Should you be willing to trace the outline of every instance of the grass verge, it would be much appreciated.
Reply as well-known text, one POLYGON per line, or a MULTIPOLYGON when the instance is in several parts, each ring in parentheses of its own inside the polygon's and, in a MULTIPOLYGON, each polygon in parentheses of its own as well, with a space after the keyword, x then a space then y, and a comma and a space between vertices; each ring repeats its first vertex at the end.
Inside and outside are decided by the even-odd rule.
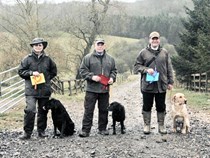
POLYGON ((171 98, 174 94, 179 92, 185 94, 185 95, 187 99, 187 105, 191 108, 197 111, 203 111, 207 113, 210 113, 210 94, 208 93, 204 93, 191 91, 181 88, 175 88, 171 91, 173 92, 168 92, 168 96, 169 94, 171 98))

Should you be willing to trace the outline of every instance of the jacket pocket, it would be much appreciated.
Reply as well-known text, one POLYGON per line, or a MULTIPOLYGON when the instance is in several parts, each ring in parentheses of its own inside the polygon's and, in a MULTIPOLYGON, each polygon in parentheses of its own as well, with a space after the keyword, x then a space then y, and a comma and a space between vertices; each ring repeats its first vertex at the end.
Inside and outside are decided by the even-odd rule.
POLYGON ((147 81, 142 81, 143 85, 142 83, 142 90, 150 91, 154 90, 154 83, 146 82, 147 81))
POLYGON ((167 90, 168 84, 166 82, 162 81, 161 84, 162 90, 165 91, 167 90))

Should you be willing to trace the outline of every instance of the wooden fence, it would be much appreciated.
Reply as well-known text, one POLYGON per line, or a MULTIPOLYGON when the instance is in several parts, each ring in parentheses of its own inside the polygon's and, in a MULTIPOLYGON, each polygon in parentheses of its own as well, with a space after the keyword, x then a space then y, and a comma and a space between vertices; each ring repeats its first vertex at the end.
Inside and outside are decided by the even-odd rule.
POLYGON ((60 84, 61 94, 64 95, 66 91, 69 95, 76 94, 79 92, 84 92, 85 88, 85 81, 82 79, 70 79, 68 80, 59 80, 60 83, 58 84, 60 84))
POLYGON ((206 92, 210 92, 210 78, 207 76, 209 76, 207 72, 199 74, 191 74, 191 78, 190 89, 194 91, 204 92, 208 93, 206 92))

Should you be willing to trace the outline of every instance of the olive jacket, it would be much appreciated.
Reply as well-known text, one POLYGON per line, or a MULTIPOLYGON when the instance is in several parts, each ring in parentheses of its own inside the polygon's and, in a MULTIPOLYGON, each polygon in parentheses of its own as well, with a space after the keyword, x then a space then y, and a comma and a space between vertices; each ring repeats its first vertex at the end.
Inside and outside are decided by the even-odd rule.
POLYGON ((109 84, 107 88, 104 88, 104 84, 103 86, 100 82, 96 82, 92 80, 92 76, 95 75, 103 75, 109 78, 112 78, 114 82, 116 81, 117 69, 115 66, 115 61, 113 57, 112 57, 104 51, 104 52, 102 56, 98 55, 96 51, 94 49, 94 52, 86 55, 83 59, 82 63, 81 63, 79 72, 80 72, 81 77, 85 79, 87 82, 86 91, 90 92, 101 93, 105 93, 109 91, 109 84))
POLYGON ((149 46, 141 50, 138 56, 137 57, 134 67, 134 74, 141 73, 141 91, 151 93, 161 93, 166 92, 168 85, 169 84, 173 85, 174 81, 173 80, 173 72, 171 60, 169 54, 166 49, 159 47, 158 50, 152 50, 149 44, 149 46), (147 69, 150 69, 148 68, 152 68, 158 72, 159 72, 159 80, 157 81, 152 82, 146 81, 146 77, 147 69), (150 64, 149 62, 152 60, 152 61, 150 64), (154 60, 151 59, 154 58, 154 60))
POLYGON ((57 75, 57 68, 55 63, 48 55, 47 56, 43 50, 41 57, 40 55, 39 59, 38 57, 33 51, 23 59, 20 64, 18 69, 18 73, 21 78, 25 79, 25 95, 28 96, 32 96, 40 98, 43 98, 50 97, 50 96, 52 92, 50 81, 57 75), (38 71, 39 73, 43 73, 45 78, 45 83, 39 84, 37 85, 37 89, 35 89, 35 85, 34 87, 31 82, 30 77, 34 71, 38 71))

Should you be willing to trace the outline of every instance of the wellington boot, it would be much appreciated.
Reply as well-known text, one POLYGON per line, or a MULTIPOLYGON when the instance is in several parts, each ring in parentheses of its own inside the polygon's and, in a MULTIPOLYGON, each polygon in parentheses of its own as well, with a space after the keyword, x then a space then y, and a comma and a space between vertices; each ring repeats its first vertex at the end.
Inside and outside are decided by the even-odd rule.
POLYGON ((150 128, 151 116, 151 112, 149 112, 143 111, 142 114, 143 114, 144 126, 144 131, 143 129, 144 134, 150 134, 150 128))
POLYGON ((161 134, 167 134, 166 127, 165 129, 164 122, 165 116, 165 112, 157 112, 158 126, 158 132, 161 134))
POLYGON ((28 134, 24 132, 24 134, 18 138, 21 140, 27 140, 31 138, 31 135, 28 134))

